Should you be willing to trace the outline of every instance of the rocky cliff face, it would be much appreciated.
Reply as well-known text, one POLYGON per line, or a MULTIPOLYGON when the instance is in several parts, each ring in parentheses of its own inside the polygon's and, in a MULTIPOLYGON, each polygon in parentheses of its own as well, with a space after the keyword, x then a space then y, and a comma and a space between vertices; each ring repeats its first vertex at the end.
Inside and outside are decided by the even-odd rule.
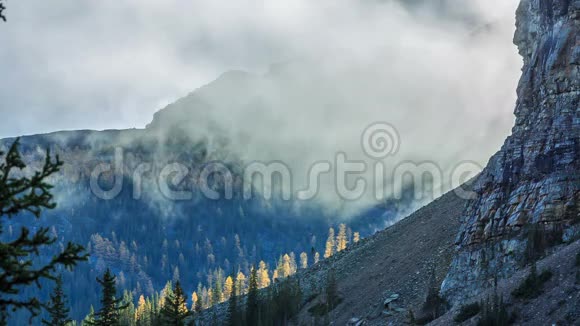
POLYGON ((578 209, 578 202, 580 198, 580 111, 579 107, 580 91, 580 0, 522 0, 517 12, 517 30, 514 40, 524 61, 523 73, 518 88, 518 99, 515 110, 516 122, 511 135, 498 153, 494 155, 474 186, 477 196, 468 202, 462 217, 462 226, 456 239, 457 251, 449 272, 442 285, 442 293, 452 304, 478 293, 493 283, 494 278, 505 278, 525 264, 545 253, 554 244, 571 241, 580 235, 580 219, 578 209))

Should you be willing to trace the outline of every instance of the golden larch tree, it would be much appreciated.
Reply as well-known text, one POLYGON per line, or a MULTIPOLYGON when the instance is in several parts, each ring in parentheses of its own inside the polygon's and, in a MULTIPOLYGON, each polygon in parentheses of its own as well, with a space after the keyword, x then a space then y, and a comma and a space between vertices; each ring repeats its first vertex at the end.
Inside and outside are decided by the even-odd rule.
POLYGON ((269 276, 268 268, 267 267, 265 262, 264 261, 260 261, 258 271, 258 288, 264 288, 269 286, 271 282, 269 276))
POLYGON ((328 258, 332 256, 334 252, 335 242, 335 233, 333 227, 329 228, 329 234, 328 238, 326 242, 324 257, 324 258, 328 258))
POLYGON ((300 262, 301 268, 306 269, 308 266, 308 257, 305 251, 300 254, 300 262))
POLYGON ((339 226, 339 230, 336 241, 336 251, 339 252, 345 249, 346 249, 348 242, 347 236, 346 225, 344 224, 340 224, 339 226))
POLYGON ((137 307, 135 311, 135 321, 139 323, 144 323, 148 316, 147 305, 145 299, 143 295, 140 295, 137 307))
POLYGON ((287 254, 286 253, 283 257, 282 273, 282 277, 285 278, 290 276, 291 274, 291 260, 289 255, 287 254))
POLYGON ((360 233, 358 232, 354 232, 353 238, 353 242, 356 243, 358 243, 360 240, 360 233))
POLYGON ((195 308, 197 305, 197 301, 198 303, 199 298, 196 292, 194 291, 192 294, 192 302, 191 311, 195 311, 196 308, 195 308))
POLYGON ((228 300, 232 294, 233 284, 233 280, 231 276, 228 276, 225 281, 224 285, 223 294, 223 298, 224 300, 228 300))
POLYGON ((236 279, 236 295, 242 295, 246 293, 246 278, 244 274, 240 271, 237 276, 236 279))

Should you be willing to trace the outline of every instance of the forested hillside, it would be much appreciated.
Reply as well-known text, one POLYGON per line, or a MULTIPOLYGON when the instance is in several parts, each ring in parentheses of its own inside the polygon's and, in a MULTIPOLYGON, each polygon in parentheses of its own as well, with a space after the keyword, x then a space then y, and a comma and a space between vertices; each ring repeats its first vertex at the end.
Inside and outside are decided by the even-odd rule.
MULTIPOLYGON (((195 189, 195 169, 219 155, 225 155, 222 148, 211 153, 205 141, 186 143, 192 140, 171 138, 162 143, 155 138, 146 138, 147 132, 130 131, 80 132, 24 137, 21 141, 21 149, 25 161, 31 163, 30 169, 40 164, 45 148, 49 148, 65 162, 60 172, 52 178, 57 209, 46 212, 40 221, 28 216, 8 221, 4 237, 9 238, 22 226, 34 227, 49 226, 51 234, 59 239, 60 246, 71 240, 84 245, 90 255, 89 261, 80 265, 72 272, 63 271, 64 288, 71 302, 71 315, 79 320, 87 314, 91 305, 97 305, 99 292, 96 280, 109 267, 116 276, 119 291, 126 291, 136 306, 141 295, 154 301, 168 281, 180 280, 191 305, 191 294, 195 291, 203 307, 209 306, 216 286, 222 292, 228 275, 249 279, 251 266, 263 266, 270 280, 288 275, 301 266, 309 265, 333 251, 326 246, 330 226, 336 230, 332 238, 341 236, 334 246, 342 248, 356 239, 371 234, 410 207, 394 201, 383 204, 345 221, 347 226, 339 226, 342 222, 327 215, 321 206, 314 205, 297 207, 295 203, 273 199, 268 201, 258 195, 248 200, 241 198, 240 189, 235 187, 234 199, 212 200, 195 193, 192 200, 174 201, 164 198, 155 191, 144 191, 141 198, 135 200, 132 176, 125 171, 122 191, 114 199, 101 199, 90 188, 90 173, 100 162, 113 162, 114 144, 124 144, 126 151, 125 169, 130 169, 136 157, 160 165, 177 159, 194 168, 186 182, 195 189)), ((42 298, 47 298, 51 287, 43 287, 40 291, 27 288, 28 294, 37 294, 42 298)), ((115 178, 105 175, 99 179, 105 189, 111 186, 115 178)), ((216 177, 214 189, 223 191, 216 177)), ((231 160, 232 170, 241 162, 231 160)), ((4 140, 4 147, 8 146, 14 140, 4 140)), ((27 314, 23 312, 18 318, 27 319, 27 314)), ((45 252, 46 257, 54 252, 45 252)))

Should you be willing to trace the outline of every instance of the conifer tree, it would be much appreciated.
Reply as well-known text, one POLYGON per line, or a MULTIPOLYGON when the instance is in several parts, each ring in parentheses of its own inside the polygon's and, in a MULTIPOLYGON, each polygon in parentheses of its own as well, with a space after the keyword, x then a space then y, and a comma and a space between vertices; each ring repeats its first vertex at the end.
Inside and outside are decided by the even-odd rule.
POLYGON ((245 275, 240 271, 237 276, 236 281, 237 282, 236 287, 237 291, 237 295, 242 295, 246 293, 245 291, 245 287, 246 279, 245 275))
POLYGON ((317 264, 320 260, 320 256, 318 252, 315 252, 314 257, 314 264, 317 264))
POLYGON ((160 312, 159 299, 159 293, 155 292, 154 292, 152 297, 151 299, 147 298, 146 300, 147 306, 148 311, 149 309, 149 315, 150 325, 154 325, 159 323, 160 321, 159 310, 160 312))
POLYGON ((260 289, 263 288, 270 286, 271 281, 270 280, 269 276, 268 269, 265 262, 264 261, 260 261, 259 265, 258 274, 258 286, 260 289))
POLYGON ((4 14, 3 13, 3 12, 6 8, 2 0, 0 0, 0 19, 4 21, 5 22, 6 22, 6 18, 4 14))
POLYGON ((209 293, 206 287, 204 286, 201 293, 202 310, 205 309, 209 308, 210 304, 210 298, 209 293))
POLYGON ((47 320, 42 319, 42 324, 46 325, 57 326, 64 326, 71 322, 68 316, 69 312, 69 308, 67 306, 66 297, 63 290, 62 282, 62 278, 61 276, 57 278, 55 287, 52 294, 50 296, 50 300, 46 308, 46 309, 49 314, 50 318, 47 320))
POLYGON ((291 252, 289 256, 290 258, 289 264, 290 266, 290 275, 294 275, 296 272, 298 268, 298 266, 296 262, 296 257, 294 252, 291 252))
POLYGON ((259 300, 260 304, 260 325, 271 325, 275 324, 274 320, 277 309, 276 303, 274 299, 274 286, 267 288, 262 292, 264 296, 259 300))
POLYGON ((212 291, 211 299, 212 303, 211 302, 212 306, 215 305, 219 304, 221 301, 222 295, 221 293, 217 282, 215 282, 212 291))
POLYGON ((324 257, 324 258, 328 258, 332 256, 334 253, 335 244, 335 240, 334 229, 331 227, 329 230, 329 234, 328 238, 326 242, 324 257))
POLYGON ((111 272, 109 268, 107 268, 102 279, 97 278, 97 281, 102 287, 101 309, 95 314, 94 322, 88 324, 90 325, 99 326, 114 326, 119 325, 120 317, 120 311, 127 308, 127 305, 120 305, 123 300, 116 297, 116 277, 111 272))
POLYGON ((189 309, 193 312, 199 312, 196 309, 199 298, 196 292, 194 291, 192 294, 192 302, 191 309, 189 309))
POLYGON ((145 325, 150 325, 150 313, 148 305, 143 295, 140 295, 135 313, 135 318, 136 324, 140 326, 145 325))
POLYGON ((239 319, 238 302, 237 300, 238 298, 236 294, 237 293, 237 283, 239 282, 233 282, 232 290, 232 294, 230 297, 228 305, 228 318, 227 325, 232 326, 240 325, 239 324, 239 319))
POLYGON ((232 277, 230 276, 228 276, 224 284, 224 290, 223 294, 224 300, 228 300, 232 294, 233 284, 234 283, 232 277))
POLYGON ((301 268, 306 269, 308 266, 308 257, 305 251, 300 254, 300 262, 301 268))
POLYGON ((162 318, 164 322, 164 325, 171 326, 184 326, 186 319, 190 314, 186 306, 186 299, 183 290, 180 285, 180 281, 176 281, 174 290, 166 297, 166 301, 161 311, 162 318))
POLYGON ((126 326, 135 326, 135 307, 132 292, 125 290, 124 289, 121 305, 125 305, 127 307, 121 311, 120 310, 120 315, 119 324, 126 326))
POLYGON ((167 297, 168 297, 173 294, 172 282, 171 281, 167 281, 166 284, 162 290, 160 295, 159 298, 159 308, 161 309, 165 305, 167 297))
POLYGON ((343 250, 346 249, 348 243, 346 225, 344 224, 340 224, 339 227, 339 231, 337 236, 336 245, 336 251, 338 252, 343 250))
POLYGON ((94 305, 91 305, 89 311, 89 312, 82 321, 81 324, 82 326, 93 325, 95 320, 94 318, 95 314, 95 312, 93 306, 94 305))
POLYGON ((284 264, 283 255, 281 255, 278 260, 276 264, 275 272, 275 276, 274 279, 276 279, 283 278, 284 272, 283 268, 284 264))
POLYGON ((358 232, 354 232, 353 238, 353 242, 356 243, 358 243, 360 240, 360 233, 358 232))
POLYGON ((60 253, 53 257, 45 264, 37 264, 34 256, 38 256, 41 250, 51 246, 58 240, 51 234, 49 228, 40 227, 32 234, 28 228, 21 227, 19 235, 7 238, 3 234, 3 225, 6 221, 23 214, 31 214, 39 219, 44 209, 52 209, 56 207, 51 192, 52 186, 46 182, 49 177, 59 171, 62 164, 57 155, 53 160, 48 149, 43 167, 29 176, 23 172, 27 167, 19 152, 19 142, 17 138, 6 153, 0 151, 0 157, 4 158, 0 163, 0 240, 0 310, 6 317, 9 310, 27 309, 33 316, 39 315, 42 304, 36 297, 30 297, 21 293, 32 285, 40 286, 42 280, 56 281, 57 277, 55 273, 58 267, 72 268, 79 262, 88 259, 82 246, 69 242, 60 253))
POLYGON ((213 289, 209 289, 207 292, 207 306, 208 308, 213 306, 214 304, 214 293, 213 289))
POLYGON ((246 317, 247 325, 258 325, 258 318, 259 320, 258 311, 258 285, 257 281, 258 277, 256 268, 252 268, 249 281, 249 287, 247 299, 246 312, 246 317))
POLYGON ((148 311, 148 321, 146 318, 146 322, 149 322, 149 324, 143 323, 148 326, 153 325, 157 322, 159 318, 158 313, 158 306, 157 297, 155 293, 154 294, 152 299, 147 298, 146 301, 146 311, 148 311))
POLYGON ((195 312, 198 313, 202 311, 203 310, 202 303, 202 298, 198 297, 198 298, 195 304, 195 312))
POLYGON ((302 295, 299 283, 296 279, 290 278, 280 281, 280 284, 274 289, 269 297, 269 301, 264 305, 270 307, 271 311, 270 321, 266 322, 265 325, 288 325, 290 320, 299 312, 302 301, 302 295))
POLYGON ((291 260, 289 255, 287 254, 286 253, 283 257, 282 272, 282 277, 285 278, 289 277, 292 273, 291 264, 291 260))

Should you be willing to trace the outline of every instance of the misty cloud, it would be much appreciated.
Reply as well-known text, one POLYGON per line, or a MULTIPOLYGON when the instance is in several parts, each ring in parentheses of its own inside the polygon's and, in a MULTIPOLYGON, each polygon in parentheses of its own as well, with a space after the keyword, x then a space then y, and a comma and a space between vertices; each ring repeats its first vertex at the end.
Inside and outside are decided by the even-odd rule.
POLYGON ((446 170, 462 160, 474 160, 483 165, 502 143, 513 122, 512 114, 521 60, 511 42, 514 29, 514 14, 517 0, 469 1, 454 0, 405 2, 405 7, 396 1, 202 1, 81 1, 69 0, 49 3, 37 1, 10 2, 7 12, 9 22, 0 29, 0 66, 4 74, 0 84, 1 137, 69 129, 99 129, 143 127, 151 121, 154 112, 232 69, 244 70, 239 80, 232 74, 223 75, 215 82, 192 93, 211 105, 186 109, 187 119, 196 120, 197 115, 216 121, 234 138, 234 148, 247 160, 283 160, 290 163, 302 181, 311 162, 331 159, 337 151, 345 151, 353 159, 369 160, 360 150, 360 136, 366 126, 379 120, 395 125, 401 136, 401 148, 395 162, 432 160, 446 170))

